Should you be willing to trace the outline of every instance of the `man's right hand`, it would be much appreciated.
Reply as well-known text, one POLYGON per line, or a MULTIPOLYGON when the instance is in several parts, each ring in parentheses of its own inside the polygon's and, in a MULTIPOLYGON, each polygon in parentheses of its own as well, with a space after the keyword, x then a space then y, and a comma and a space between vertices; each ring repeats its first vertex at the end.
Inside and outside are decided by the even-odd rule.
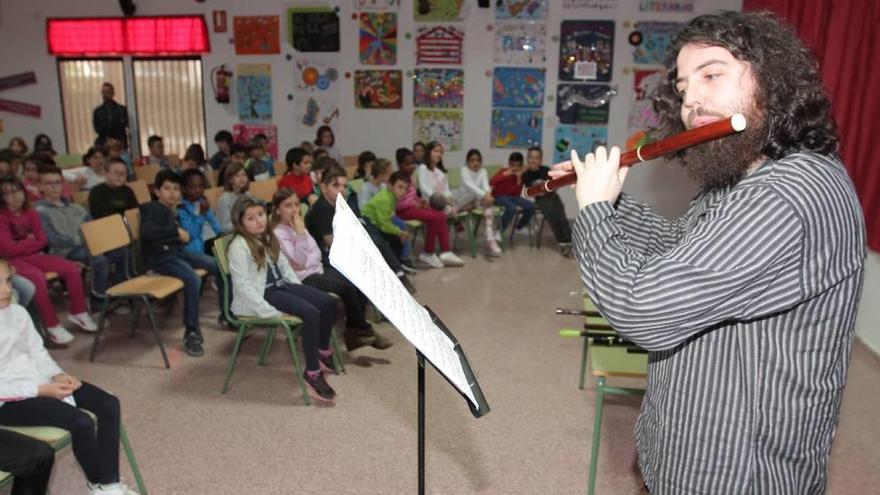
POLYGON ((62 400, 72 394, 75 388, 69 383, 53 382, 48 384, 40 385, 38 389, 38 396, 43 397, 48 397, 62 400))

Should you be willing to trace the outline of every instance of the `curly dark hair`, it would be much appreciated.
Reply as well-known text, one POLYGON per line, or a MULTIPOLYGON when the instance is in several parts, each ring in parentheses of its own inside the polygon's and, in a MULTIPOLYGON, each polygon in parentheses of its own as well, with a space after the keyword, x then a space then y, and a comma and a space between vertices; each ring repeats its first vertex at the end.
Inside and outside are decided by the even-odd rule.
POLYGON ((791 28, 780 21, 771 12, 741 12, 725 11, 693 18, 676 36, 670 46, 665 63, 667 70, 666 78, 658 87, 653 97, 654 108, 660 118, 658 127, 651 131, 652 136, 661 139, 685 130, 680 114, 682 99, 674 87, 677 76, 676 62, 680 48, 689 43, 726 48, 737 59, 749 63, 758 85, 753 102, 764 116, 769 131, 760 151, 770 159, 778 159, 796 151, 811 151, 821 154, 837 153, 838 143, 835 123, 830 110, 830 103, 824 90, 817 62, 807 47, 803 45, 791 28))

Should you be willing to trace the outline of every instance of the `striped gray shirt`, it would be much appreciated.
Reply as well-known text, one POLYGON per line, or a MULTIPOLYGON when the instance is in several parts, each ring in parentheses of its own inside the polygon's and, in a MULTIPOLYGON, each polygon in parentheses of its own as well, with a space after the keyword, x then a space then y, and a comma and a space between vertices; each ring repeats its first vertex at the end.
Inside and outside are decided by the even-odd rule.
POLYGON ((837 158, 799 152, 776 161, 768 161, 733 187, 701 193, 681 218, 672 221, 655 214, 645 205, 622 194, 615 209, 609 202, 595 203, 579 211, 574 228, 574 240, 583 282, 597 307, 620 333, 649 351, 647 390, 635 432, 641 472, 652 494, 809 494, 825 492, 827 462, 837 422, 850 354, 866 256, 863 214, 846 171, 837 158))

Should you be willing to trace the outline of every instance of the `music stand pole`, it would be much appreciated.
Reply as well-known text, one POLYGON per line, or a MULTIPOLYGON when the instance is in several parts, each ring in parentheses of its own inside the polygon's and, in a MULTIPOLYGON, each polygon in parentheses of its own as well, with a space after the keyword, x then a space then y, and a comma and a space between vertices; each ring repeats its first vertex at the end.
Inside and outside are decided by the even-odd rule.
POLYGON ((417 350, 418 376, 418 495, 425 495, 425 392, 425 359, 422 353, 417 350))

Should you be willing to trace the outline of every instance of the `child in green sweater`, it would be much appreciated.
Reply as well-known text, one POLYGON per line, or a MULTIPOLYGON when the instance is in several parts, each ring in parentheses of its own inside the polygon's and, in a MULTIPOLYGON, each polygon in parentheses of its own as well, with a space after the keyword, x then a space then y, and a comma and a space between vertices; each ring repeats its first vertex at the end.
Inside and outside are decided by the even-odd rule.
POLYGON ((405 242, 410 239, 410 233, 406 230, 399 227, 393 220, 397 203, 406 193, 410 182, 409 177, 398 171, 392 174, 389 180, 389 187, 378 192, 364 205, 361 213, 363 218, 378 228, 397 255, 401 257, 405 242))

